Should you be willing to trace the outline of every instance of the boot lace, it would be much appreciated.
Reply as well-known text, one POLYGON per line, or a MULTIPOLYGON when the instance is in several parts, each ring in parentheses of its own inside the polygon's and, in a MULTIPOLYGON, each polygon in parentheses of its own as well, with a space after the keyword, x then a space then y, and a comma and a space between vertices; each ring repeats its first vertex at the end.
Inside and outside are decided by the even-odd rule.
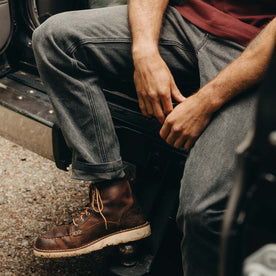
MULTIPOLYGON (((97 187, 94 186, 93 189, 92 195, 92 199, 90 204, 80 215, 79 220, 83 220, 82 219, 84 215, 89 215, 89 209, 93 208, 92 209, 93 211, 100 214, 103 219, 105 223, 105 229, 107 230, 108 228, 107 221, 103 213, 102 213, 104 206, 103 207, 103 202, 101 197, 100 192, 97 187)), ((76 226, 78 226, 75 219, 73 219, 73 224, 76 226)))

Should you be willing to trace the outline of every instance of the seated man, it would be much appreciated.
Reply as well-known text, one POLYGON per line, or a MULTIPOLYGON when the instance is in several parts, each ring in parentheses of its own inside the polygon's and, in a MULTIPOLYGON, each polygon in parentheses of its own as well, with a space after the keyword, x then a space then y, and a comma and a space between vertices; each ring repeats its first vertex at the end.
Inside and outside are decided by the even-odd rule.
POLYGON ((221 222, 229 192, 232 186, 235 163, 235 149, 245 136, 254 119, 256 97, 255 86, 262 78, 269 61, 275 42, 276 33, 275 4, 265 4, 260 0, 246 6, 229 0, 220 1, 186 0, 175 8, 168 5, 168 0, 129 0, 129 5, 103 9, 69 12, 53 16, 34 32, 33 43, 37 64, 42 79, 48 87, 49 96, 54 106, 60 126, 73 152, 72 178, 91 181, 93 190, 91 206, 69 225, 57 227, 37 239, 34 251, 37 256, 53 258, 80 255, 100 249, 107 245, 137 240, 150 235, 150 228, 133 196, 128 182, 125 178, 118 141, 112 120, 102 89, 104 82, 117 89, 130 87, 124 90, 131 95, 135 94, 131 88, 135 86, 141 112, 148 117, 156 117, 161 125, 160 136, 168 143, 178 148, 191 149, 181 183, 180 202, 177 220, 184 235, 181 245, 185 275, 216 276, 218 253, 218 246, 221 222), (179 103, 174 109, 172 99, 179 103))

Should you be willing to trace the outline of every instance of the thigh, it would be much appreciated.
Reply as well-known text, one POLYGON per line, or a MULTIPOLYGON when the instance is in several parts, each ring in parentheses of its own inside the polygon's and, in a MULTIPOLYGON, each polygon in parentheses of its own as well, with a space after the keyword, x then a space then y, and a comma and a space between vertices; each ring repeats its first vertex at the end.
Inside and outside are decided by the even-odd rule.
POLYGON ((238 43, 228 40, 217 37, 207 33, 205 43, 199 48, 197 52, 200 80, 200 87, 204 86, 206 83, 212 79, 222 70, 242 53, 244 49, 244 46, 238 44, 238 43))
MULTIPOLYGON (((245 137, 247 133, 252 126, 255 118, 257 97, 256 91, 247 91, 244 95, 240 96, 222 108, 215 116, 209 125, 197 141, 191 151, 187 160, 183 177, 181 183, 179 213, 178 215, 181 220, 188 215, 193 214, 197 214, 204 217, 208 220, 208 215, 211 222, 216 216, 221 217, 224 211, 226 202, 233 184, 234 176, 235 178, 236 161, 235 150, 245 137)), ((216 232, 220 229, 212 229, 216 232)))
MULTIPOLYGON (((112 87, 122 83, 133 83, 133 76, 134 68, 132 59, 131 46, 132 40, 128 21, 127 6, 119 6, 105 8, 68 12, 56 15, 47 20, 40 28, 44 28, 44 32, 51 32, 54 42, 68 55, 73 58, 78 67, 90 71, 97 72, 103 84, 107 84, 112 87)), ((179 32, 179 20, 182 19, 178 12, 173 7, 168 7, 163 22, 159 45, 160 53, 175 77, 177 83, 181 88, 192 86, 196 81, 198 86, 198 75, 196 58, 187 37, 183 31, 179 32)), ((133 85, 128 87, 134 87, 133 85)))
POLYGON ((251 126, 254 121, 256 108, 257 96, 255 91, 247 91, 249 92, 234 100, 219 111, 193 147, 186 162, 184 174, 181 182, 179 206, 177 218, 180 229, 183 231, 184 235, 181 246, 182 250, 184 271, 188 275, 215 275, 217 268, 219 241, 222 222, 227 202, 234 180, 236 169, 236 162, 235 151, 238 145, 242 142, 251 126))
MULTIPOLYGON (((235 149, 242 141, 253 123, 255 114, 256 102, 256 93, 254 89, 247 91, 242 94, 228 103, 218 111, 206 129, 198 139, 191 151, 187 160, 182 181, 180 201, 183 206, 180 206, 179 213, 187 211, 199 213, 203 212, 211 208, 214 211, 222 211, 225 207, 226 199, 232 186, 235 167, 235 149)), ((233 60, 242 53, 244 47, 234 42, 218 38, 207 33, 205 42, 197 51, 200 79, 200 86, 204 85, 216 75, 233 60)))

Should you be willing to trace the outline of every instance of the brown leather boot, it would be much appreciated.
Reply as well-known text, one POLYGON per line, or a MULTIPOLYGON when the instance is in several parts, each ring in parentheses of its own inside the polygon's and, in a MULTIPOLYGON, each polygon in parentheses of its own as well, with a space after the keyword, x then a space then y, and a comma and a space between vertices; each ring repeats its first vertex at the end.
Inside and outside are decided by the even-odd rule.
POLYGON ((93 251, 99 250, 107 246, 134 241, 147 237, 151 234, 150 223, 146 221, 138 204, 134 198, 128 181, 124 179, 113 182, 103 182, 93 186, 92 199, 90 204, 81 215, 77 218, 69 225, 59 226, 40 237, 36 240, 34 248, 34 254, 40 257, 49 258, 70 257, 89 253, 93 251))

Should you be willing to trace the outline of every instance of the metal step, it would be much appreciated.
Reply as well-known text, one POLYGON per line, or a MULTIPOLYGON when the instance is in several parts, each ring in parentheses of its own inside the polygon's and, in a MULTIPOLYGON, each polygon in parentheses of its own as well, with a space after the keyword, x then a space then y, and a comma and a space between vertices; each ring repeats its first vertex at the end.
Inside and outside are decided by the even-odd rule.
POLYGON ((52 145, 52 130, 55 120, 54 112, 50 103, 46 95, 39 91, 5 77, 5 78, 0 79, 0 135, 40 155, 54 161, 52 145))

